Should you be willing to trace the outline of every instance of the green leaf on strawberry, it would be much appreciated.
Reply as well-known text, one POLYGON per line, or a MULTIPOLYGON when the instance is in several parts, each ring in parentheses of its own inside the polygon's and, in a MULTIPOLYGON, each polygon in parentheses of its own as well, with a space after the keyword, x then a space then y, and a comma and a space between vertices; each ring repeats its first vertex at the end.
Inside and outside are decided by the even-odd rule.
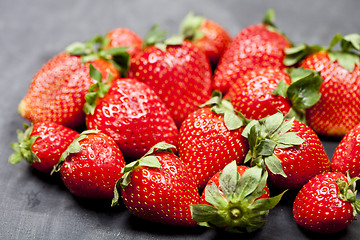
POLYGON ((195 16, 193 12, 191 10, 188 15, 185 17, 180 26, 180 33, 185 37, 183 38, 191 41, 195 41, 202 38, 204 36, 204 32, 200 29, 200 27, 203 23, 205 20, 205 18, 200 16, 195 16))
POLYGON ((167 34, 167 32, 168 31, 159 29, 159 24, 156 24, 152 26, 152 27, 148 32, 144 38, 143 44, 143 48, 148 47, 153 45, 159 49, 164 52, 166 51, 166 47, 169 46, 181 45, 183 42, 184 38, 181 34, 170 36, 172 37, 166 38, 167 34))

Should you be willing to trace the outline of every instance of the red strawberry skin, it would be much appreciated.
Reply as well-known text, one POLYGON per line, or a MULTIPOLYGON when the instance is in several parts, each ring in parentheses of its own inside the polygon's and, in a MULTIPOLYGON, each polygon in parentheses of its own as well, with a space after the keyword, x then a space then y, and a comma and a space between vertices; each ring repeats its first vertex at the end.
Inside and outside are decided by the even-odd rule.
MULTIPOLYGON (((83 112, 83 106, 85 102, 85 96, 89 88, 94 82, 89 75, 89 63, 82 64, 80 57, 67 54, 68 53, 60 53, 48 61, 35 75, 29 88, 27 93, 20 103, 18 109, 20 115, 34 123, 38 122, 51 121, 69 127, 77 127, 85 124, 85 115, 83 112)), ((119 75, 117 71, 109 62, 99 59, 89 62, 102 73, 105 80, 109 72, 115 76, 119 75)))
POLYGON ((179 143, 178 149, 180 157, 194 177, 199 190, 204 188, 210 178, 232 161, 236 160, 238 164, 242 164, 248 149, 247 139, 242 136, 241 135, 243 129, 229 131, 225 125, 224 120, 224 115, 217 114, 211 111, 209 107, 205 108, 202 108, 190 114, 185 120, 180 128, 179 143))
POLYGON ((130 47, 126 50, 132 57, 142 50, 142 39, 138 34, 131 30, 127 28, 120 27, 118 28, 112 29, 111 31, 107 32, 106 37, 109 41, 108 45, 104 48, 106 49, 118 47, 130 47))
POLYGON ((63 182, 70 192, 76 196, 85 198, 106 199, 112 199, 114 195, 114 187, 117 181, 122 175, 121 171, 125 164, 123 156, 120 150, 113 139, 101 132, 89 134, 86 138, 79 141, 81 148, 81 152, 77 153, 71 153, 65 160, 60 169, 60 175, 63 182))
POLYGON ((134 79, 114 79, 108 92, 103 98, 99 98, 96 104, 95 113, 86 115, 86 124, 89 129, 99 129, 113 138, 121 150, 125 158, 137 159, 144 155, 152 146, 159 142, 164 141, 177 147, 178 137, 178 129, 167 108, 153 90, 144 83, 134 79))
POLYGON ((144 219, 169 225, 184 226, 195 226, 198 224, 192 219, 189 204, 199 204, 200 197, 194 181, 191 175, 181 160, 175 154, 167 152, 159 152, 154 154, 161 164, 161 169, 146 167, 137 167, 131 174, 131 180, 128 186, 122 188, 121 193, 124 204, 134 215, 144 219))
POLYGON ((283 61, 285 54, 284 49, 291 46, 287 38, 277 32, 268 30, 266 24, 258 24, 256 25, 252 25, 244 29, 235 37, 222 56, 215 71, 214 76, 213 88, 218 90, 224 93, 227 92, 231 85, 247 71, 261 67, 285 68, 283 61))
POLYGON ((320 140, 314 131, 306 125, 294 119, 293 125, 290 131, 297 132, 297 135, 305 141, 301 145, 283 149, 275 148, 274 153, 275 156, 280 159, 284 171, 287 176, 286 178, 278 174, 274 174, 269 171, 269 180, 272 185, 282 189, 299 189, 313 177, 324 172, 330 171, 330 163, 323 146, 320 140))
POLYGON ((146 47, 143 52, 131 59, 131 64, 128 76, 131 78, 135 78, 149 85, 163 101, 169 110, 177 126, 179 127, 188 114, 195 110, 198 105, 202 104, 210 98, 211 94, 211 70, 209 62, 205 54, 189 41, 184 41, 181 45, 167 46, 166 51, 163 51, 154 46, 146 47))
POLYGON ((272 93, 279 83, 282 80, 289 85, 291 84, 290 76, 279 68, 267 67, 269 68, 259 68, 248 71, 237 80, 230 88, 224 98, 230 99, 233 106, 237 111, 239 111, 247 118, 258 120, 267 116, 274 115, 277 111, 281 111, 285 115, 288 113, 291 107, 291 103, 288 99, 278 95, 273 95, 272 93))
POLYGON ((322 51, 309 56, 304 59, 301 65, 305 68, 320 71, 321 77, 325 80, 321 86, 320 92, 322 95, 319 101, 312 107, 307 110, 307 121, 309 126, 314 129, 314 131, 321 135, 343 137, 349 130, 360 122, 360 108, 358 107, 360 103, 360 94, 359 90, 360 84, 360 66, 356 65, 354 69, 351 73, 342 67, 337 61, 333 62, 330 59, 326 51, 322 51))
POLYGON ((338 197, 339 189, 336 183, 336 179, 340 178, 348 183, 346 176, 344 174, 337 172, 327 172, 318 175, 313 178, 307 183, 305 184, 296 196, 293 206, 293 213, 295 221, 301 226, 314 232, 329 233, 339 232, 349 226, 354 219, 352 206, 349 202, 341 200, 338 197))
MULTIPOLYGON (((213 183, 215 183, 219 190, 222 192, 221 189, 219 182, 219 179, 220 175, 223 171, 221 170, 212 176, 210 180, 208 182, 206 186, 210 185, 213 183)), ((237 165, 237 171, 242 177, 242 175, 249 167, 243 165, 239 165, 238 167, 237 165)), ((258 199, 265 198, 269 198, 270 196, 270 192, 268 187, 267 185, 264 187, 265 193, 258 198, 258 199)), ((205 198, 205 194, 202 194, 200 200, 200 204, 205 204, 212 205, 206 201, 205 198)), ((223 193, 222 194, 223 196, 223 193)))
POLYGON ((360 125, 357 125, 350 130, 346 134, 342 139, 336 149, 331 160, 331 170, 335 172, 340 172, 346 174, 348 170, 351 178, 360 177, 360 158, 359 154, 360 146, 360 125))

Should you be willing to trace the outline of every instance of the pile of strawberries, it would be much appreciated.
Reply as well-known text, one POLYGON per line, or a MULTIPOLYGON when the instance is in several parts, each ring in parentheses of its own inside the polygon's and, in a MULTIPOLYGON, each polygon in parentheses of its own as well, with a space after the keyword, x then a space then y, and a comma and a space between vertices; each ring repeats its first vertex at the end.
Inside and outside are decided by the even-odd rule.
POLYGON ((32 123, 22 131, 18 131, 18 143, 12 143, 14 152, 8 160, 13 164, 25 159, 37 170, 53 174, 59 173, 64 184, 72 194, 84 198, 112 199, 112 205, 124 204, 134 215, 151 221, 178 226, 205 226, 243 233, 255 231, 265 224, 267 213, 277 205, 287 190, 299 191, 293 206, 294 220, 301 226, 312 231, 325 233, 341 231, 351 224, 360 208, 360 201, 356 199, 356 182, 360 176, 360 124, 360 65, 359 60, 360 34, 336 35, 327 47, 300 44, 296 46, 274 25, 274 11, 270 9, 261 23, 244 28, 233 38, 217 23, 190 13, 181 23, 178 34, 168 38, 166 33, 155 24, 143 39, 129 29, 119 28, 85 42, 76 42, 48 61, 36 74, 18 109, 20 115, 32 123), (318 135, 343 137, 330 162, 318 135), (270 195, 271 187, 284 191, 275 197, 270 195))

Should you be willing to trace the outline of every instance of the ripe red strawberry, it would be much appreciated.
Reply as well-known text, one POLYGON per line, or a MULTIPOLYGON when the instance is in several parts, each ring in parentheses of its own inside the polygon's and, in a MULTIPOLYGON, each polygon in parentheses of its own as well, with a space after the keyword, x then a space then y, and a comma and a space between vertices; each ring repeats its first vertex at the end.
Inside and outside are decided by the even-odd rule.
POLYGON ((283 59, 285 55, 284 49, 291 46, 287 38, 278 31, 274 26, 272 22, 274 15, 274 11, 269 11, 266 16, 263 23, 247 27, 237 34, 220 59, 219 63, 215 71, 214 76, 213 88, 224 93, 227 92, 231 85, 247 71, 260 67, 265 67, 284 68, 283 59))
POLYGON ((221 56, 230 43, 232 39, 229 33, 219 24, 211 20, 204 17, 196 16, 191 11, 184 19, 181 24, 180 28, 180 32, 184 37, 184 38, 193 42, 200 49, 205 52, 206 56, 207 56, 212 67, 215 68, 221 56))
POLYGON ((13 164, 19 163, 23 158, 33 167, 37 170, 43 172, 50 173, 58 162, 62 154, 73 141, 78 137, 79 133, 73 130, 53 122, 39 122, 29 126, 24 124, 25 131, 18 130, 18 142, 11 144, 15 152, 9 157, 9 162, 13 164))
POLYGON ((241 134, 244 128, 242 119, 235 114, 229 101, 221 99, 221 93, 214 92, 213 97, 199 109, 190 114, 184 121, 181 126, 179 136, 179 156, 188 168, 189 172, 193 175, 199 190, 204 188, 209 179, 217 172, 224 168, 227 164, 235 160, 240 164, 242 163, 248 150, 247 140, 241 134))
POLYGON ((340 172, 344 174, 349 173, 350 177, 354 178, 356 177, 360 177, 360 158, 359 154, 360 146, 360 125, 358 124, 347 132, 345 136, 341 140, 339 144, 336 148, 331 161, 331 170, 334 172, 340 172))
POLYGON ((104 49, 108 49, 120 47, 129 47, 126 50, 130 55, 132 57, 136 55, 137 53, 141 51, 142 47, 142 38, 137 34, 131 30, 127 28, 120 27, 118 28, 113 29, 106 33, 105 37, 105 41, 109 42, 105 45, 104 49))
POLYGON ((103 83, 101 73, 92 68, 90 74, 98 83, 91 87, 99 92, 90 92, 87 96, 88 103, 85 105, 87 108, 86 124, 89 129, 98 129, 112 137, 118 145, 122 152, 125 158, 137 159, 144 155, 152 146, 159 142, 164 141, 177 146, 178 138, 178 129, 168 110, 160 99, 153 90, 144 83, 135 79, 125 78, 117 78, 112 81, 110 88, 103 83))
POLYGON ((242 134, 249 139, 249 151, 244 162, 251 161, 250 165, 253 166, 259 164, 265 167, 269 174, 269 181, 272 185, 281 189, 299 189, 314 176, 323 172, 330 171, 330 162, 325 152, 323 145, 314 131, 306 125, 294 119, 288 120, 284 120, 283 114, 279 112, 275 114, 259 120, 250 122, 245 128, 242 134))
POLYGON ((121 172, 126 163, 120 150, 113 139, 107 135, 99 131, 93 130, 88 130, 81 133, 79 137, 74 141, 62 155, 60 160, 54 171, 60 171, 60 175, 63 182, 70 192, 76 196, 85 198, 108 199, 112 199, 114 196, 114 188, 117 180, 123 175, 121 172))
POLYGON ((313 105, 319 100, 320 96, 319 92, 320 86, 323 81, 317 72, 300 68, 298 69, 288 69, 285 71, 278 68, 270 67, 266 68, 258 68, 248 71, 231 86, 225 97, 230 100, 236 110, 241 112, 247 118, 258 120, 267 116, 272 115, 279 111, 288 117, 295 116, 297 120, 305 122, 305 109, 313 105))
POLYGON ((307 110, 307 121, 310 127, 314 129, 317 133, 322 135, 342 137, 353 127, 360 122, 360 111, 359 107, 360 101, 360 93, 358 90, 360 86, 360 65, 359 61, 360 39, 360 34, 351 34, 343 37, 338 33, 331 42, 329 47, 309 46, 303 44, 287 50, 286 64, 291 65, 300 61, 302 67, 319 71, 324 81, 320 90, 322 96, 318 102, 312 107, 307 110), (331 49, 340 41, 341 50, 337 50, 331 49))
POLYGON ((163 101, 169 110, 178 127, 179 127, 188 114, 195 110, 198 105, 203 103, 209 99, 211 95, 211 70, 210 65, 204 53, 188 41, 183 41, 182 37, 172 38, 163 40, 167 32, 157 30, 157 24, 150 31, 144 41, 144 50, 135 57, 131 59, 131 64, 128 77, 135 78, 149 85, 163 101))
POLYGON ((113 206, 117 205, 120 200, 120 192, 124 203, 131 213, 141 218, 151 221, 170 225, 183 226, 196 226, 196 222, 192 219, 189 205, 199 203, 200 197, 194 181, 191 175, 181 160, 172 152, 173 146, 163 142, 157 144, 145 154, 142 158, 127 165, 124 169, 124 176, 116 183, 115 196, 113 200, 113 206))
POLYGON ((258 229, 264 225, 269 210, 276 206, 282 197, 283 193, 275 197, 269 198, 269 190, 266 184, 267 178, 267 172, 262 173, 262 168, 257 166, 250 168, 243 166, 237 166, 235 160, 226 166, 225 168, 214 175, 207 184, 204 192, 201 197, 200 204, 191 206, 191 211, 193 218, 201 226, 221 228, 231 232, 252 232, 258 229))
POLYGON ((343 230, 349 226, 355 218, 356 214, 360 212, 360 200, 356 200, 356 179, 347 178, 344 174, 337 172, 326 172, 316 176, 304 185, 297 195, 293 204, 293 213, 295 221, 301 226, 311 231, 322 233, 334 233, 343 230))

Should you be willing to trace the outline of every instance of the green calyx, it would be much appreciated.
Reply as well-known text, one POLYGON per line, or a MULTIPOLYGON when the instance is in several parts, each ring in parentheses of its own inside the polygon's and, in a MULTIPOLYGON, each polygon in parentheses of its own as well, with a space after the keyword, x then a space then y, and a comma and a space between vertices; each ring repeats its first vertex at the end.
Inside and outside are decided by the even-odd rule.
POLYGON ((130 63, 130 56, 128 52, 127 53, 128 46, 120 47, 105 49, 105 48, 109 43, 109 39, 98 35, 93 38, 85 42, 75 42, 69 45, 65 50, 68 53, 72 55, 81 56, 82 62, 87 62, 95 60, 100 58, 110 62, 114 65, 123 77, 126 77, 129 69, 130 63))
POLYGON ((100 131, 98 130, 90 129, 92 130, 86 130, 81 133, 80 134, 77 138, 73 140, 73 141, 68 147, 62 154, 58 162, 54 167, 50 174, 52 175, 55 172, 59 172, 61 168, 61 167, 65 160, 70 154, 77 153, 81 152, 81 148, 80 141, 84 139, 89 135, 92 134, 97 133, 100 131))
POLYGON ((360 200, 356 199, 357 193, 356 187, 356 183, 360 178, 358 177, 351 178, 349 175, 349 172, 347 172, 347 178, 349 183, 340 178, 335 180, 339 189, 338 198, 344 201, 350 202, 353 208, 353 215, 355 219, 356 215, 356 214, 360 214, 360 200))
POLYGON ((154 154, 158 152, 167 152, 174 153, 172 149, 176 149, 177 148, 173 145, 169 144, 165 142, 160 142, 156 144, 153 147, 139 159, 128 164, 123 168, 121 172, 125 174, 118 180, 114 189, 114 197, 112 201, 112 206, 114 206, 118 205, 120 198, 121 187, 122 188, 126 188, 124 187, 128 186, 131 181, 131 174, 136 168, 140 166, 144 167, 148 167, 152 168, 161 169, 161 165, 157 157, 152 154, 154 154))
POLYGON ((280 159, 275 156, 274 153, 275 148, 283 149, 300 145, 305 141, 298 136, 296 132, 290 132, 294 119, 295 118, 285 121, 283 114, 279 112, 275 114, 259 120, 252 120, 244 129, 242 135, 248 139, 249 145, 249 151, 245 158, 245 163, 250 161, 250 166, 261 166, 265 170, 267 168, 274 174, 279 174, 285 177, 287 176, 283 170, 280 159))
POLYGON ((10 155, 8 162, 12 164, 16 164, 20 162, 24 159, 29 163, 38 162, 40 162, 40 159, 32 152, 31 148, 34 143, 38 137, 39 136, 30 136, 34 127, 26 124, 24 124, 24 132, 20 130, 17 130, 17 136, 18 142, 15 142, 10 144, 14 151, 15 152, 10 155))
POLYGON ((96 80, 96 83, 90 86, 89 91, 85 96, 86 101, 84 105, 83 110, 87 115, 89 114, 93 115, 95 111, 96 105, 96 100, 99 98, 103 98, 109 90, 110 88, 109 84, 112 81, 113 75, 109 74, 108 78, 106 82, 107 83, 102 82, 102 76, 101 72, 94 68, 92 64, 90 64, 89 67, 89 74, 92 79, 96 80))
POLYGON ((273 92, 272 95, 279 95, 290 100, 292 104, 292 108, 287 115, 286 118, 290 118, 295 117, 295 119, 302 122, 306 124, 306 109, 312 106, 320 99, 321 95, 319 92, 322 82, 324 81, 319 72, 301 67, 302 68, 291 68, 287 70, 289 74, 292 82, 289 87, 282 79, 273 92))
POLYGON ((216 113, 222 115, 224 115, 224 123, 228 130, 236 130, 250 122, 250 120, 246 118, 239 112, 234 109, 230 101, 222 98, 222 93, 219 91, 213 91, 212 96, 207 102, 199 106, 200 107, 211 107, 211 110, 216 113))
POLYGON ((186 40, 195 41, 201 39, 204 35, 203 31, 200 28, 203 23, 205 21, 205 17, 195 16, 193 12, 191 11, 184 19, 180 25, 180 33, 186 40))
POLYGON ((180 34, 171 36, 172 37, 166 38, 167 34, 167 32, 168 31, 159 29, 159 24, 156 24, 152 26, 152 27, 148 32, 144 38, 143 45, 143 49, 150 46, 154 46, 153 45, 165 53, 167 46, 172 46, 181 45, 183 42, 184 38, 185 37, 180 34))
POLYGON ((344 68, 350 72, 352 72, 356 65, 360 65, 360 34, 354 33, 343 36, 340 34, 336 34, 331 41, 328 47, 324 47, 317 45, 311 46, 303 43, 291 48, 285 49, 286 56, 284 59, 284 64, 287 66, 292 66, 300 62, 304 58, 309 55, 322 51, 327 51, 329 55, 330 61, 336 61, 344 68), (332 49, 339 43, 340 49, 336 50, 332 49))
POLYGON ((219 188, 214 182, 206 187, 204 191, 205 199, 210 205, 204 204, 190 205, 192 217, 199 225, 207 227, 220 228, 230 232, 235 232, 239 233, 252 232, 263 226, 266 222, 266 217, 270 209, 274 208, 278 203, 284 193, 271 198, 265 198, 257 199, 265 193, 264 187, 266 186, 267 178, 267 172, 262 170, 262 168, 255 166, 246 170, 241 177, 237 170, 236 162, 234 160, 224 168, 219 178, 219 188))

